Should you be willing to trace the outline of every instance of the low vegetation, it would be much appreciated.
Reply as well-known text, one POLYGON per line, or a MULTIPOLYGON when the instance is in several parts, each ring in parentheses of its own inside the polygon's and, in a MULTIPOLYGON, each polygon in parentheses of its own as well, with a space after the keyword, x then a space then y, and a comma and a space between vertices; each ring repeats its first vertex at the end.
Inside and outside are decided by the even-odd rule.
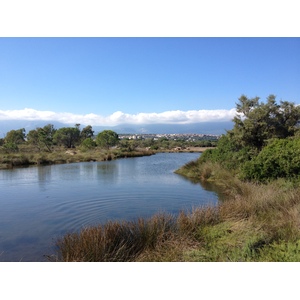
POLYGON ((133 151, 127 151, 123 149, 110 149, 108 150, 97 148, 86 151, 83 151, 79 149, 73 149, 67 150, 62 148, 58 148, 51 152, 32 152, 22 151, 14 153, 5 153, 0 156, 0 169, 9 169, 15 167, 19 167, 33 165, 40 165, 59 164, 70 163, 83 162, 102 161, 111 160, 119 158, 133 157, 150 155, 154 154, 154 151, 144 149, 140 149, 133 151))

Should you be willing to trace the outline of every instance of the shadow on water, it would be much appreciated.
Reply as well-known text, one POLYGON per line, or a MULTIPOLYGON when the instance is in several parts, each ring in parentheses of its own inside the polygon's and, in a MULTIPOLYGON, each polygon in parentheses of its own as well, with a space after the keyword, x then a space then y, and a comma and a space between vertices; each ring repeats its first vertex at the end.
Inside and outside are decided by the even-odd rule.
POLYGON ((195 185, 200 185, 203 190, 210 192, 212 192, 217 195, 219 201, 221 201, 221 202, 225 200, 225 196, 221 188, 218 186, 212 183, 206 181, 202 181, 194 178, 188 178, 182 175, 178 174, 180 177, 189 182, 190 182, 195 185))

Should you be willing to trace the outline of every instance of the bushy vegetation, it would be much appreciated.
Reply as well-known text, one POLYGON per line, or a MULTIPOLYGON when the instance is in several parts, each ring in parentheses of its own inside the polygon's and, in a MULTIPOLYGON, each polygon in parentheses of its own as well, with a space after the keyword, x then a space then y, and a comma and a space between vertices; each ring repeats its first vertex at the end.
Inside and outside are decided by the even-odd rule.
POLYGON ((298 123, 300 119, 300 107, 292 103, 286 101, 282 101, 278 105, 275 100, 275 96, 271 95, 267 98, 267 103, 259 103, 259 98, 249 99, 245 96, 241 96, 237 105, 237 116, 233 119, 235 127, 220 138, 217 149, 213 149, 205 152, 199 160, 199 164, 206 162, 212 162, 217 163, 236 174, 242 179, 264 182, 279 178, 296 179, 300 176, 299 151, 300 140, 298 123))
POLYGON ((261 182, 265 182, 271 180, 279 178, 285 178, 289 180, 299 180, 300 172, 300 138, 295 137, 295 138, 282 139, 278 139, 270 141, 270 143, 261 150, 260 153, 251 160, 246 162, 243 166, 241 175, 245 178, 261 182))

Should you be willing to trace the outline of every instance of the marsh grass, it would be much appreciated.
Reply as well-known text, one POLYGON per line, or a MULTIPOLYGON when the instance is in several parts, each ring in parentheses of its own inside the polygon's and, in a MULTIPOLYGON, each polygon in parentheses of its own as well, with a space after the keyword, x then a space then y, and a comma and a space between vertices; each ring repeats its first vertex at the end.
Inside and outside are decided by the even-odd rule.
POLYGON ((121 261, 176 261, 181 260, 184 249, 194 248, 198 243, 196 236, 198 228, 202 226, 215 223, 217 219, 215 209, 209 208, 205 209, 196 209, 189 213, 181 212, 178 216, 162 213, 157 214, 150 218, 146 219, 141 218, 135 221, 113 222, 111 221, 103 225, 85 228, 77 233, 70 233, 58 239, 56 245, 58 250, 56 256, 52 256, 52 260, 61 261, 98 261, 104 262, 108 261, 112 262, 121 261))
POLYGON ((0 153, 0 169, 7 169, 17 167, 22 167, 32 165, 39 165, 60 164, 82 162, 103 161, 107 161, 119 158, 133 157, 151 155, 155 153, 152 151, 147 151, 143 150, 137 151, 132 151, 128 152, 117 149, 106 150, 100 149, 95 149, 86 151, 76 150, 77 149, 72 150, 68 153, 65 148, 58 148, 54 151, 50 152, 43 152, 31 151, 27 147, 24 151, 17 153, 0 153))
POLYGON ((170 235, 174 232, 174 218, 170 215, 164 215, 160 214, 153 217, 147 220, 139 219, 137 221, 119 222, 109 222, 103 225, 85 228, 78 233, 70 233, 57 240, 58 253, 57 260, 68 261, 100 261, 104 262, 133 261, 146 249, 154 249, 158 243, 162 243, 170 239, 170 235))

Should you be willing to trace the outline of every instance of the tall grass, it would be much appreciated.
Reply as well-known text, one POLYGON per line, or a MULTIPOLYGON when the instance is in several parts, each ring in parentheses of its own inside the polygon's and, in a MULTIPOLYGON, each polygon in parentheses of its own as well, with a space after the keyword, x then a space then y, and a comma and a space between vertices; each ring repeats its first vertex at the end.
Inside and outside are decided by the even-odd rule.
POLYGON ((148 261, 163 259, 161 253, 163 248, 165 253, 174 250, 177 254, 173 257, 169 255, 169 260, 180 260, 180 254, 175 251, 178 247, 189 245, 189 247, 195 246, 197 242, 195 235, 199 226, 215 223, 217 221, 215 208, 208 208, 206 209, 196 209, 189 214, 182 212, 177 216, 163 213, 157 214, 150 218, 146 219, 141 218, 135 221, 113 222, 111 221, 103 225, 85 228, 76 233, 70 233, 58 239, 56 245, 58 250, 56 255, 52 256, 51 260, 60 261, 96 261, 100 262, 133 261, 144 260, 148 261))
MULTIPOLYGON (((201 167, 206 171, 201 178, 210 181, 217 180, 227 197, 215 207, 198 207, 189 212, 181 212, 177 215, 163 214, 158 214, 150 218, 124 222, 112 222, 94 227, 87 227, 77 233, 70 233, 57 240, 57 252, 51 259, 57 261, 300 261, 300 187, 281 181, 277 181, 266 185, 240 181, 218 165, 209 164, 201 167)), ((197 163, 190 163, 189 167, 195 168, 197 163)), ((196 177, 200 174, 196 172, 196 177)))

